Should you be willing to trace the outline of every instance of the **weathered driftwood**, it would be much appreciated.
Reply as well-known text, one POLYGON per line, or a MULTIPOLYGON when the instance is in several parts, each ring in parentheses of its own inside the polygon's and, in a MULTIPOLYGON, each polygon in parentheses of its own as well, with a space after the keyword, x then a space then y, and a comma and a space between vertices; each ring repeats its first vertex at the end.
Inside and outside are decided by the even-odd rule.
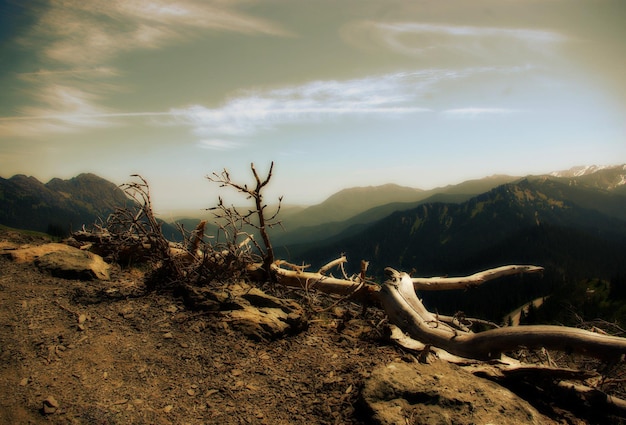
MULTIPOLYGON (((300 266, 289 263, 283 260, 278 260, 271 264, 270 268, 276 278, 282 285, 310 290, 314 289, 326 293, 347 296, 351 295, 355 298, 363 301, 372 302, 378 301, 380 286, 366 279, 365 274, 367 263, 363 262, 360 274, 348 278, 343 271, 343 264, 347 262, 345 255, 340 257, 323 266, 316 272, 304 271, 309 266, 300 266), (330 269, 335 267, 342 268, 343 277, 337 278, 326 274, 330 269)), ((441 290, 464 289, 478 286, 490 280, 510 275, 542 272, 544 268, 531 265, 508 265, 479 272, 469 276, 457 277, 446 277, 412 278, 415 289, 422 290, 441 290)))
POLYGON ((271 270, 280 284, 286 286, 300 288, 306 290, 315 290, 330 294, 335 294, 343 296, 349 296, 366 301, 373 301, 377 298, 378 286, 367 282, 364 277, 364 273, 349 279, 344 273, 343 278, 337 278, 324 274, 330 269, 338 266, 340 267, 348 260, 343 256, 323 266, 316 272, 310 272, 304 271, 308 266, 299 266, 291 264, 283 260, 274 261, 271 266, 271 270))
POLYGON ((542 273, 544 269, 543 267, 528 265, 508 265, 479 272, 469 276, 459 277, 446 277, 414 278, 411 279, 416 290, 434 290, 439 291, 443 290, 466 289, 478 286, 487 281, 505 276, 517 274, 542 273))
POLYGON ((626 415, 626 400, 606 394, 604 391, 584 385, 573 383, 575 382, 561 381, 558 384, 557 388, 562 389, 563 395, 576 394, 580 399, 581 403, 589 403, 594 409, 605 409, 618 416, 625 417, 626 415))
POLYGON ((425 344, 435 346, 457 356, 483 360, 499 358, 503 352, 520 347, 541 347, 569 352, 576 352, 592 357, 618 359, 626 353, 626 339, 599 334, 579 329, 547 325, 499 328, 479 333, 472 333, 453 328, 439 319, 436 315, 428 311, 416 295, 413 282, 407 274, 388 268, 389 279, 383 284, 379 297, 390 320, 413 338, 425 344))

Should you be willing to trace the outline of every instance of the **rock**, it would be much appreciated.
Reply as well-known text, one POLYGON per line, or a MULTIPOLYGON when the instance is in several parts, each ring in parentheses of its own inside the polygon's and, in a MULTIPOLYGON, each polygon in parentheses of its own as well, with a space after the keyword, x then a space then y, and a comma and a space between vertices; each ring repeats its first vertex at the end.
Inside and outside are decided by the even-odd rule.
POLYGON ((230 319, 229 323, 232 328, 241 332, 253 340, 271 340, 289 334, 295 333, 307 326, 303 308, 295 301, 277 298, 265 293, 257 288, 247 288, 238 298, 238 303, 243 308, 229 312, 230 319))
POLYGON ((490 381, 477 377, 455 365, 440 361, 429 365, 416 363, 395 362, 376 368, 366 382, 361 396, 362 402, 371 415, 372 423, 383 425, 414 423, 443 424, 495 424, 499 423, 554 424, 550 419, 542 415, 533 407, 510 391, 490 381))
POLYGON ((275 297, 268 294, 255 287, 244 284, 234 284, 225 288, 216 289, 187 286, 184 290, 183 297, 187 306, 192 309, 197 309, 205 311, 223 311, 228 319, 228 325, 233 329, 256 341, 276 339, 288 334, 294 334, 306 327, 306 320, 304 309, 294 301, 275 297))
POLYGON ((28 245, 8 247, 3 247, 2 251, 2 255, 6 256, 19 263, 32 262, 41 256, 51 252, 69 252, 77 249, 61 243, 49 243, 47 244, 32 246, 28 245))
POLYGON ((47 415, 52 414, 56 412, 60 406, 60 405, 56 399, 52 396, 48 396, 44 401, 43 399, 42 408, 42 412, 47 415))
POLYGON ((93 279, 106 280, 110 279, 109 271, 110 267, 102 258, 89 252, 79 250, 75 250, 71 252, 53 252, 43 255, 34 262, 40 269, 49 271, 54 276, 66 279, 93 280, 93 279))
POLYGON ((29 246, 13 249, 2 249, 2 255, 8 256, 17 262, 34 262, 40 269, 49 271, 53 275, 57 277, 69 279, 92 280, 92 279, 109 280, 111 266, 108 264, 99 256, 90 252, 81 250, 61 243, 51 243, 37 246, 29 246))

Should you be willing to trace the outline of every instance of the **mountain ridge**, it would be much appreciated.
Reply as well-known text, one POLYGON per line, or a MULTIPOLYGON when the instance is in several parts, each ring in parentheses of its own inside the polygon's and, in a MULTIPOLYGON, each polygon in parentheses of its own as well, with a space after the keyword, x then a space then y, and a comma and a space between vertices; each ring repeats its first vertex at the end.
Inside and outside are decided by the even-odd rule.
MULTIPOLYGON (((444 274, 449 271, 438 268, 451 263, 449 259, 469 256, 495 245, 514 233, 530 228, 546 225, 583 230, 588 234, 607 240, 626 241, 626 220, 618 214, 611 214, 585 205, 581 206, 568 198, 573 193, 586 193, 587 189, 578 187, 573 188, 564 182, 532 178, 524 178, 517 182, 502 185, 459 204, 452 204, 437 202, 422 204, 413 209, 398 211, 370 225, 363 231, 348 235, 344 239, 341 234, 329 239, 327 245, 318 244, 319 252, 336 252, 340 246, 342 252, 349 252, 354 256, 383 263, 380 267, 392 266, 410 270, 413 266, 435 274, 444 274)), ((312 262, 321 256, 303 251, 302 255, 312 262)), ((626 197, 620 196, 615 200, 626 210, 626 197)), ((592 200, 598 207, 598 197, 592 200)))
POLYGON ((130 200, 118 186, 92 173, 84 173, 67 180, 55 178, 44 184, 34 177, 21 174, 16 175, 8 179, 0 178, 0 224, 12 227, 45 232, 58 236, 66 235, 72 230, 77 230, 84 225, 90 226, 99 219, 105 219, 117 206, 122 207, 130 200))
MULTIPOLYGON (((462 202, 476 195, 499 185, 523 178, 509 175, 493 175, 480 179, 467 180, 458 184, 426 190, 391 184, 348 188, 335 193, 319 204, 303 208, 285 209, 282 219, 287 233, 273 232, 273 236, 281 245, 292 244, 299 240, 303 242, 313 242, 335 235, 348 228, 367 225, 398 210, 409 209, 425 202, 462 202)), ((40 231, 73 227, 85 224, 85 220, 94 219, 106 214, 117 206, 128 201, 122 191, 114 184, 91 173, 84 173, 67 180, 54 178, 45 184, 33 177, 19 174, 8 179, 0 178, 0 205, 4 208, 0 215, 0 223, 14 227, 29 228, 40 231), (16 208, 16 203, 22 203, 23 209, 16 208), (42 225, 42 219, 48 219, 49 223, 42 225)), ((621 210, 620 197, 626 194, 626 165, 611 166, 589 166, 567 172, 556 172, 544 175, 527 177, 534 179, 559 179, 566 182, 571 186, 582 185, 592 191, 599 189, 615 193, 614 202, 605 204, 608 214, 619 215, 621 210)), ((590 195, 588 203, 597 204, 590 195)), ((188 223, 194 220, 180 217, 188 223)))

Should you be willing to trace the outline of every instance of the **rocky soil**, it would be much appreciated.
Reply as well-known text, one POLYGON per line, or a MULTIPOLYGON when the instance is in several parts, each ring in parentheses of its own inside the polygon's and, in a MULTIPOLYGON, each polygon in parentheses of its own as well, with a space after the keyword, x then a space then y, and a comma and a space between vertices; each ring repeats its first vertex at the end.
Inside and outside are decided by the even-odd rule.
POLYGON ((6 230, 0 231, 0 247, 5 254, 0 259, 0 424, 363 424, 368 423, 395 424, 584 423, 568 415, 549 418, 506 389, 448 364, 421 365, 412 354, 387 343, 384 313, 371 307, 363 316, 359 306, 344 302, 335 307, 331 298, 306 298, 303 293, 273 291, 280 299, 289 297, 289 314, 299 316, 282 332, 264 333, 271 325, 246 326, 240 312, 256 308, 268 314, 267 297, 262 306, 256 305, 257 295, 241 301, 246 292, 219 301, 219 309, 204 308, 174 293, 147 291, 142 270, 112 268, 103 279, 82 274, 70 278, 60 277, 48 261, 14 261, 7 253, 19 247, 42 245, 46 240, 6 230), (221 307, 227 304, 236 306, 232 312, 221 307))

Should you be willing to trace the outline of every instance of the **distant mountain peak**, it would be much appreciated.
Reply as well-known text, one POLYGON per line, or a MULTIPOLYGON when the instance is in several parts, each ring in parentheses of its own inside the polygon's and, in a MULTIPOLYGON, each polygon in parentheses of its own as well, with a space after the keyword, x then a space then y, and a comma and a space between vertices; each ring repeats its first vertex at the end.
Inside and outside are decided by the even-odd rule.
POLYGON ((549 174, 552 176, 557 177, 579 177, 592 174, 602 170, 621 167, 626 171, 626 165, 581 165, 579 166, 575 166, 567 170, 556 171, 549 174))
POLYGON ((571 184, 582 184, 591 187, 612 191, 616 191, 623 193, 626 189, 626 163, 621 165, 599 166, 594 165, 588 166, 582 166, 574 167, 569 170, 550 173, 550 177, 569 179, 571 184))

